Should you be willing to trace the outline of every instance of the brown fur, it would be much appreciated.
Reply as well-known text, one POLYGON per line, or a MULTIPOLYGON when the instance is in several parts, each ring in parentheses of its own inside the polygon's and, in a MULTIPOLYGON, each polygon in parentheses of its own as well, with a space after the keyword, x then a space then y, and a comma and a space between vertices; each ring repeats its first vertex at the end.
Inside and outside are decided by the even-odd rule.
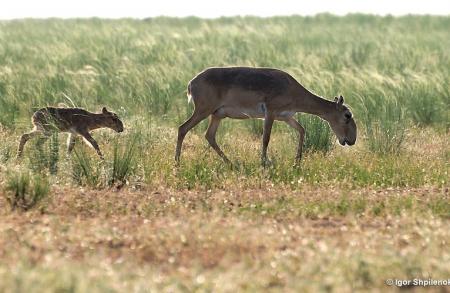
POLYGON ((353 145, 356 140, 357 129, 351 113, 344 103, 342 95, 334 101, 329 101, 311 93, 286 72, 277 69, 267 68, 233 67, 225 68, 208 68, 192 79, 188 85, 188 97, 193 100, 195 107, 194 112, 190 118, 184 123, 179 128, 175 160, 179 163, 183 139, 188 131, 201 121, 209 116, 211 120, 205 136, 211 146, 226 162, 230 162, 216 143, 215 135, 221 120, 226 117, 236 119, 260 118, 264 120, 264 126, 262 152, 262 157, 263 164, 267 158, 267 149, 274 120, 283 121, 299 132, 299 143, 297 148, 296 163, 300 160, 301 156, 305 130, 293 117, 296 112, 302 112, 316 115, 327 121, 338 138, 341 145, 353 145))
POLYGON ((79 135, 83 137, 87 143, 95 149, 100 157, 104 158, 95 139, 90 135, 90 131, 100 128, 109 128, 119 132, 123 132, 123 124, 116 114, 108 111, 104 106, 101 113, 92 113, 80 108, 64 108, 46 107, 35 112, 32 117, 32 123, 34 127, 32 131, 21 136, 18 151, 18 158, 22 155, 24 146, 28 140, 40 134, 44 137, 42 141, 46 139, 54 132, 69 132, 67 144, 69 153, 72 151, 75 143, 75 136, 79 135))

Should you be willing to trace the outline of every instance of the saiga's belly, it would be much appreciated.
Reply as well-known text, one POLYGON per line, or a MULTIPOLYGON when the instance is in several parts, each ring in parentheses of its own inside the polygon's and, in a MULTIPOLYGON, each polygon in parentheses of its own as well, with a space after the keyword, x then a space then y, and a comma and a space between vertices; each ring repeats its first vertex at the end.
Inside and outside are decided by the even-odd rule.
MULTIPOLYGON (((266 112, 266 107, 264 103, 260 103, 253 107, 241 107, 223 106, 217 110, 214 114, 221 118, 244 119, 261 119, 265 118, 266 112)), ((275 114, 275 119, 280 120, 284 120, 293 116, 296 113, 292 111, 282 111, 275 114)))

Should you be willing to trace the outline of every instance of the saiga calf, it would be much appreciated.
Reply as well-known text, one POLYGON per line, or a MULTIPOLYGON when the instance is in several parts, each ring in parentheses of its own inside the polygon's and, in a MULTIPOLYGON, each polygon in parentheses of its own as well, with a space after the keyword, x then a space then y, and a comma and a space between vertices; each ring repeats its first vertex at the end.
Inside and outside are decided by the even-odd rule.
POLYGON ((17 156, 21 158, 25 144, 28 140, 38 135, 42 135, 42 141, 46 140, 53 132, 68 132, 67 149, 69 154, 73 150, 75 143, 75 135, 81 135, 87 143, 94 148, 99 156, 103 159, 103 155, 95 139, 90 135, 90 131, 101 128, 109 128, 121 133, 124 129, 122 122, 115 113, 109 112, 104 106, 101 113, 92 113, 80 108, 64 108, 46 107, 35 112, 32 117, 32 123, 34 127, 31 132, 22 135, 19 144, 17 156))

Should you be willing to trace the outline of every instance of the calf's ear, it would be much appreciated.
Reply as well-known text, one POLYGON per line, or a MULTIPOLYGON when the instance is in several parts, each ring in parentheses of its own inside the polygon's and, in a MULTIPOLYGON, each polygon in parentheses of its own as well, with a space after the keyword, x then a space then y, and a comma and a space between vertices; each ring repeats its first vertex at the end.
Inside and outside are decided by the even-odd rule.
POLYGON ((102 109, 102 113, 105 114, 109 113, 108 112, 106 108, 107 107, 103 107, 102 109))

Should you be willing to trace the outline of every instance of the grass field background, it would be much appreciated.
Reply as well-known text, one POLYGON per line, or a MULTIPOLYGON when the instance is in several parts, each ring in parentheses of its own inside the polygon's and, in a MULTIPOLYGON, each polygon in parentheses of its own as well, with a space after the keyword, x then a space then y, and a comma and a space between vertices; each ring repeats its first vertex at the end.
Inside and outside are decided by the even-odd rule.
POLYGON ((390 278, 448 278, 450 231, 449 165, 450 89, 450 17, 413 16, 397 17, 319 15, 314 17, 239 17, 208 20, 193 18, 167 18, 108 20, 103 19, 63 20, 17 20, 0 22, 0 221, 0 291, 59 290, 76 291, 145 290, 187 291, 318 291, 387 290, 384 280, 390 278), (173 160, 178 126, 190 116, 194 107, 187 103, 186 87, 189 80, 205 67, 235 65, 275 67, 288 72, 307 88, 328 99, 341 94, 352 110, 358 126, 358 141, 354 147, 340 148, 326 123, 309 115, 297 115, 307 131, 304 157, 300 167, 292 168, 297 138, 296 133, 283 124, 277 124, 269 147, 270 167, 262 169, 259 158, 262 123, 258 120, 248 121, 225 120, 219 128, 218 141, 234 164, 233 168, 223 164, 203 137, 208 122, 203 122, 186 137, 180 168, 175 168, 173 160), (35 140, 27 144, 24 159, 16 160, 15 155, 20 134, 31 129, 30 116, 40 107, 60 104, 98 111, 105 105, 123 119, 126 130, 122 135, 102 129, 94 133, 107 160, 100 162, 94 152, 79 141, 72 156, 65 155, 65 134, 55 135, 41 148, 35 140), (19 203, 12 212, 13 198, 19 203), (119 190, 117 182, 126 185, 119 190))

